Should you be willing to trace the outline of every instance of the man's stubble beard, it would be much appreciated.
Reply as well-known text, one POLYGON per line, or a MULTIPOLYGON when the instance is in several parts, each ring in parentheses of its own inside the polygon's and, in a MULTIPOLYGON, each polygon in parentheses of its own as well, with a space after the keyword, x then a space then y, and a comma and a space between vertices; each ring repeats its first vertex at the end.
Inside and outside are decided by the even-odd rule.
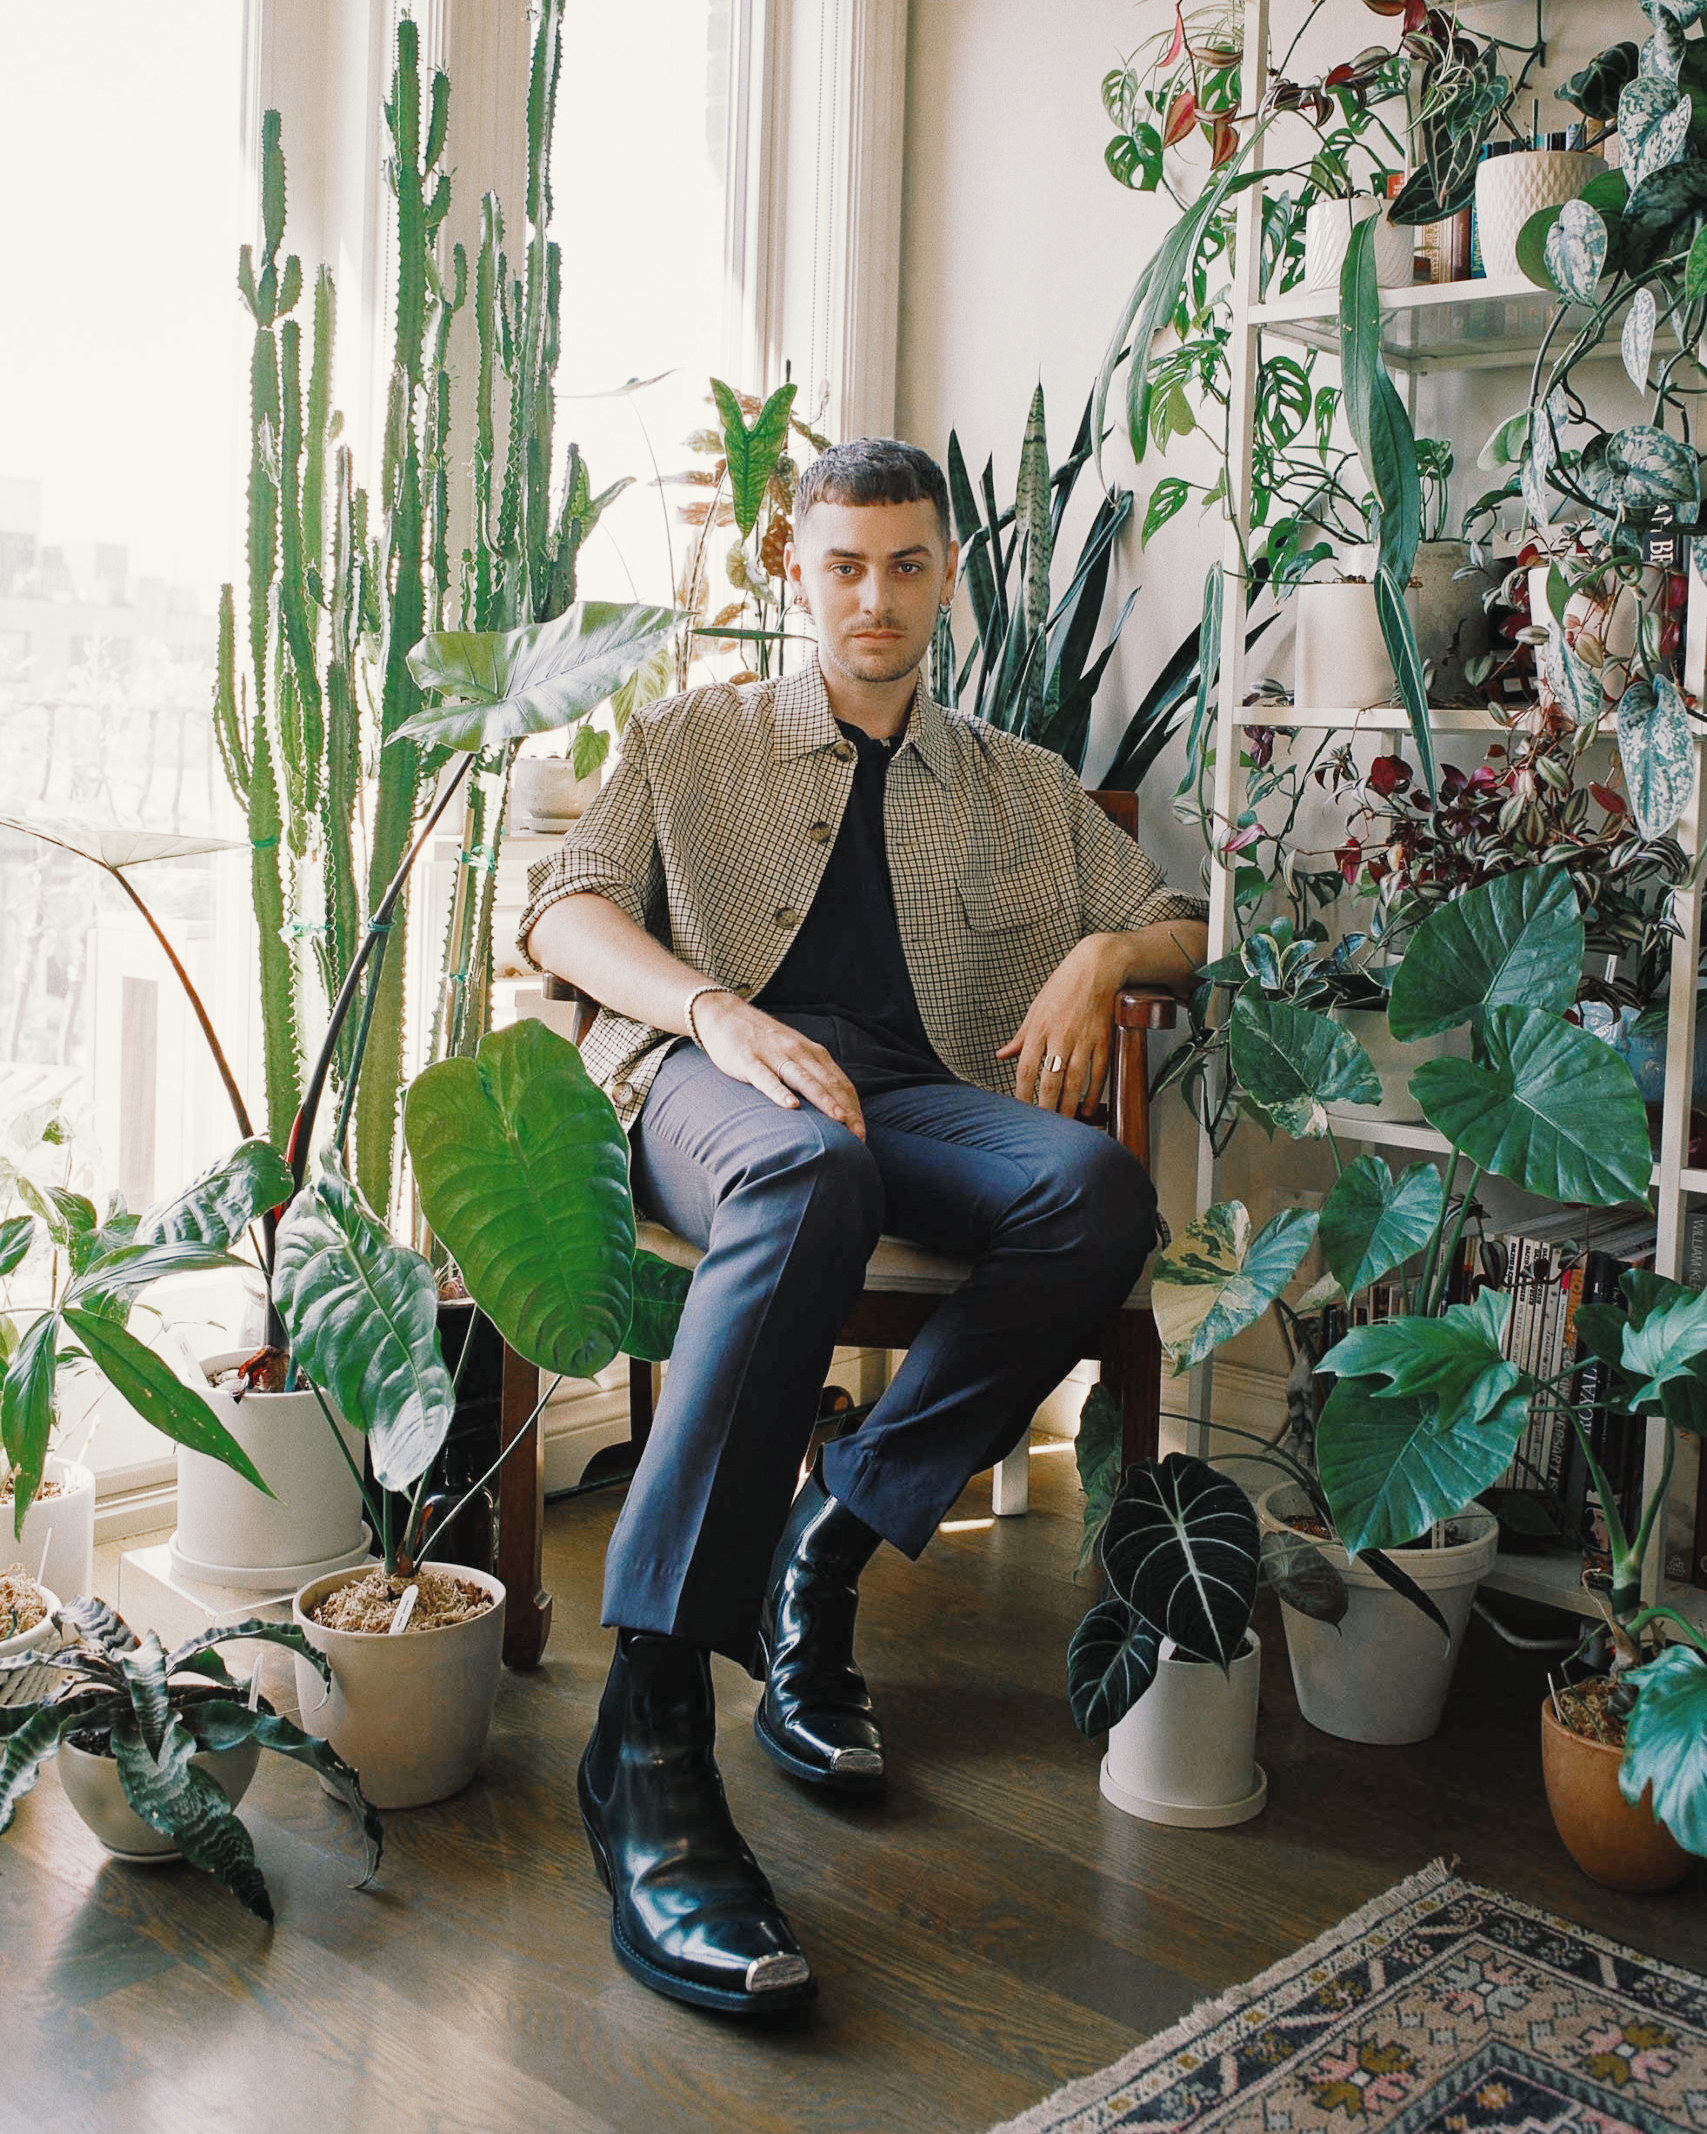
POLYGON ((858 681, 880 685, 902 681, 918 670, 928 649, 928 641, 913 651, 903 644, 890 651, 871 650, 863 653, 857 645, 847 646, 828 643, 820 636, 820 652, 841 672, 858 681))

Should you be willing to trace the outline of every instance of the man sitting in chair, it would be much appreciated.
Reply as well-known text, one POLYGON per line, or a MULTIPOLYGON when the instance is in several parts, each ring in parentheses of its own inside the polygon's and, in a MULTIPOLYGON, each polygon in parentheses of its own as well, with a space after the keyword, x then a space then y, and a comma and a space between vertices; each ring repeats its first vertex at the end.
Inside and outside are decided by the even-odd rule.
POLYGON ((957 569, 942 471, 914 446, 869 438, 827 451, 801 476, 786 574, 818 637, 817 657, 781 680, 696 688, 634 716, 615 770, 527 905, 520 936, 529 958, 603 1004, 582 1051, 630 1132, 639 1207, 702 1248, 651 1432, 606 1554, 603 1616, 618 1649, 579 1774, 580 1809, 613 1905, 614 1953, 636 1978, 679 2001, 735 2012, 775 2011, 810 1996, 813 1978, 771 1888, 729 1814, 714 1756, 713 1651, 765 1682, 754 1724, 762 1747, 796 1780, 843 1793, 882 1786, 885 1748, 852 1648, 858 1576, 882 1540, 916 1559, 971 1476, 1001 1460, 1130 1291, 1157 1237, 1151 1180, 1112 1136, 1081 1121, 1103 1089, 1115 993, 1130 982, 1184 986, 1206 952, 1201 900, 1169 892, 1143 850, 1103 815, 1061 757, 934 703, 919 673, 957 569), (882 1231, 976 1262, 970 1278, 934 1312, 865 1422, 830 1445, 794 1495, 836 1339, 882 1231))

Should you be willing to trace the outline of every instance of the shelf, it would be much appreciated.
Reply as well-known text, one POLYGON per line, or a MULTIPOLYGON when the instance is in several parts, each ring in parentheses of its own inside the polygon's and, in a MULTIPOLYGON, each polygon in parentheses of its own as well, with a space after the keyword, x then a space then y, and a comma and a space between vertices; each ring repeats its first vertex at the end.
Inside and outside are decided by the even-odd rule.
MULTIPOLYGON (((1384 704, 1358 708, 1328 707, 1299 707, 1293 704, 1258 704, 1241 708, 1240 720, 1243 725, 1259 724, 1280 729, 1343 729, 1410 733, 1409 717, 1402 705, 1384 704)), ((1462 707, 1430 706, 1429 713, 1430 732, 1493 732, 1505 730, 1506 724, 1486 706, 1462 707)))
MULTIPOLYGON (((1587 1618, 1599 1617, 1599 1608, 1581 1583, 1581 1558, 1575 1551, 1541 1552, 1502 1552, 1482 1584, 1487 1590, 1550 1605, 1587 1618)), ((1666 1580, 1663 1589, 1664 1601, 1697 1625, 1707 1627, 1707 1591, 1678 1580, 1666 1580)))
POLYGON ((1447 1154, 1450 1145, 1442 1134, 1422 1121, 1410 1122, 1386 1121, 1367 1114, 1361 1107, 1328 1107, 1326 1113, 1330 1125, 1337 1137, 1412 1149, 1426 1153, 1447 1154))
MULTIPOLYGON (((1678 1184, 1682 1191, 1700 1194, 1707 1194, 1707 1169, 1686 1167, 1680 1170, 1678 1184)), ((1655 1182, 1658 1183, 1658 1165, 1655 1169, 1655 1182)))
MULTIPOLYGON (((1429 283, 1382 290, 1382 352, 1390 368, 1421 374, 1442 366, 1457 371, 1528 364, 1559 307, 1558 300, 1520 275, 1449 283, 1429 283)), ((1249 324, 1286 338, 1336 352, 1339 344, 1338 290, 1292 291, 1249 308, 1249 324)), ((1589 360, 1619 360, 1618 336, 1612 333, 1589 360)), ((1564 332, 1587 313, 1587 307, 1568 306, 1564 332)))

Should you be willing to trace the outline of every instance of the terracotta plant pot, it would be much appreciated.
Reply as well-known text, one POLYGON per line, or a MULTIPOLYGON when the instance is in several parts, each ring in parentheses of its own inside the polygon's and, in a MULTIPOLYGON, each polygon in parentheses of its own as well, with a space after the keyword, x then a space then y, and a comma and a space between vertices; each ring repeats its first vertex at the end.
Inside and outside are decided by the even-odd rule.
POLYGON ((495 1605, 466 1622, 393 1636, 331 1628, 315 1620, 312 1612, 334 1589, 365 1573, 361 1569, 332 1574, 305 1585, 294 1598, 293 1621, 330 1664, 334 1681, 328 1695, 317 1672, 299 1656, 295 1664, 302 1727, 329 1742, 358 1773, 364 1794, 377 1809, 424 1806, 458 1792, 473 1779, 489 1729, 501 1666, 505 1588, 495 1577, 454 1563, 440 1567, 488 1592, 495 1605))
POLYGON ((1651 1787, 1634 1808, 1623 1798, 1618 1781, 1622 1750, 1578 1735, 1558 1722, 1549 1696, 1541 1704, 1543 1770, 1548 1802, 1561 1840, 1583 1873, 1602 1885, 1625 1892, 1655 1892, 1676 1886, 1689 1872, 1695 1860, 1651 1814, 1651 1787))
MULTIPOLYGON (((84 1750, 66 1740, 59 1749, 58 1766, 63 1789, 76 1811, 110 1854, 135 1864, 152 1864, 180 1857, 172 1838, 143 1822, 124 1796, 115 1759, 84 1750)), ((208 1771, 234 1806, 241 1800, 254 1775, 260 1753, 259 1744, 248 1740, 226 1750, 199 1753, 191 1759, 192 1766, 208 1771)))

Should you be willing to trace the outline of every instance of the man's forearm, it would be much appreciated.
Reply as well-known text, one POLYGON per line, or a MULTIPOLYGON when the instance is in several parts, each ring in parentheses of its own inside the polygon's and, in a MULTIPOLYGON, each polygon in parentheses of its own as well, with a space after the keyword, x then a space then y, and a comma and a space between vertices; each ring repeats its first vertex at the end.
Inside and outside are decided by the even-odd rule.
POLYGON ((1139 985, 1156 986, 1181 994, 1191 991, 1197 971, 1207 957, 1207 925, 1199 920, 1163 920, 1139 929, 1086 937, 1097 951, 1104 979, 1110 986, 1139 985))
POLYGON ((687 1034, 686 1003, 693 991, 713 981, 674 956, 609 899, 591 892, 567 896, 546 907, 530 931, 527 948, 541 967, 570 982, 614 1013, 674 1034, 687 1034))

